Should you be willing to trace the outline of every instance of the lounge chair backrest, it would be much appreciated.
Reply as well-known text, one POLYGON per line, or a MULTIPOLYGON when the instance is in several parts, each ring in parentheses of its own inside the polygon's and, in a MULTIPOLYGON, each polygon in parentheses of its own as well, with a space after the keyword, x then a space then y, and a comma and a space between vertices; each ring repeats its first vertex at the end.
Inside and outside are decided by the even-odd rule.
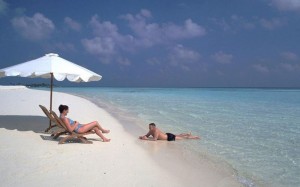
POLYGON ((56 122, 56 121, 52 115, 50 113, 48 109, 47 111, 47 108, 41 105, 39 105, 39 106, 45 114, 52 122, 56 122))
POLYGON ((65 124, 58 116, 54 111, 50 111, 50 112, 53 116, 59 125, 60 125, 66 130, 68 130, 66 125, 65 124))

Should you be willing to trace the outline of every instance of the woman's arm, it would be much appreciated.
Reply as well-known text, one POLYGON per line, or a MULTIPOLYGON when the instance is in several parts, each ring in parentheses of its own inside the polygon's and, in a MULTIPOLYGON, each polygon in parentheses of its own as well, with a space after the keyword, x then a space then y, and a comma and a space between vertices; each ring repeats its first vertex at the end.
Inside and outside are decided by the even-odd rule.
POLYGON ((79 123, 76 121, 75 122, 74 126, 73 124, 72 126, 69 122, 69 119, 65 117, 63 120, 63 121, 66 125, 68 130, 71 132, 73 132, 76 127, 77 127, 79 123))

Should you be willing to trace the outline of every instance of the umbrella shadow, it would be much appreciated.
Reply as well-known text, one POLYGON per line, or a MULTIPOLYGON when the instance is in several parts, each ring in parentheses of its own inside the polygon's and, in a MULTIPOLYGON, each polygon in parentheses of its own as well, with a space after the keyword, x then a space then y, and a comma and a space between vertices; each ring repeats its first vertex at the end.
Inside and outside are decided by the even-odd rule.
MULTIPOLYGON (((41 138, 46 141, 54 141, 58 142, 66 135, 62 135, 56 139, 53 138, 50 134, 56 130, 56 128, 51 129, 48 133, 45 133, 45 129, 48 127, 49 123, 49 119, 45 117, 39 116, 30 116, 10 115, 0 115, 0 128, 4 128, 8 130, 27 131, 32 131, 36 133, 41 133, 45 135, 40 135, 41 138)), ((65 142, 68 143, 80 143, 82 142, 78 139, 74 138, 67 141, 65 142)), ((95 141, 100 141, 102 140, 98 139, 86 137, 88 139, 86 140, 95 141)))
POLYGON ((0 115, 0 128, 4 128, 8 130, 28 131, 32 131, 36 133, 44 133, 45 130, 49 124, 49 122, 48 118, 40 116, 29 116, 11 115, 0 115))

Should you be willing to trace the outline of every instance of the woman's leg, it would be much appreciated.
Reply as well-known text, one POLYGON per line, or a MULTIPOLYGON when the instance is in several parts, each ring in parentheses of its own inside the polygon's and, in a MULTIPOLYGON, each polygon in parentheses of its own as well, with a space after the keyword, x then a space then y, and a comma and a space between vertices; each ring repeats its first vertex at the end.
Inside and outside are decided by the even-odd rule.
MULTIPOLYGON (((86 124, 82 125, 84 126, 93 124, 92 125, 97 128, 101 131, 103 132, 101 133, 109 133, 110 131, 111 130, 107 130, 102 127, 97 121, 93 121, 93 122, 86 124)), ((86 131, 86 132, 92 129, 93 128, 89 129, 86 131)))
POLYGON ((99 121, 95 121, 90 123, 98 124, 97 125, 102 132, 103 133, 109 133, 110 131, 111 130, 107 130, 102 127, 98 122, 99 121))
POLYGON ((111 140, 107 138, 102 134, 103 130, 105 132, 109 132, 109 130, 105 130, 96 122, 91 122, 91 123, 83 125, 82 126, 82 127, 78 129, 78 132, 81 133, 85 133, 91 130, 94 130, 97 135, 101 138, 102 138, 104 142, 108 142, 111 140))

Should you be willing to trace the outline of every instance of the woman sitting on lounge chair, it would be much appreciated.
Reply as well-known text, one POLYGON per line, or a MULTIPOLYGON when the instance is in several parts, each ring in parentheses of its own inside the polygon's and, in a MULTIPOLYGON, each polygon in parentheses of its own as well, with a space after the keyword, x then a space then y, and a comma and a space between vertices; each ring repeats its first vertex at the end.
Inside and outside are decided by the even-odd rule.
POLYGON ((108 142, 111 140, 107 138, 101 133, 109 133, 110 131, 111 130, 106 130, 102 128, 98 122, 96 121, 86 124, 81 124, 66 117, 69 111, 69 107, 66 105, 60 105, 58 109, 59 109, 60 114, 60 118, 66 125, 69 131, 71 132, 73 131, 77 133, 85 133, 91 130, 94 130, 97 135, 101 138, 102 138, 104 142, 108 142))

